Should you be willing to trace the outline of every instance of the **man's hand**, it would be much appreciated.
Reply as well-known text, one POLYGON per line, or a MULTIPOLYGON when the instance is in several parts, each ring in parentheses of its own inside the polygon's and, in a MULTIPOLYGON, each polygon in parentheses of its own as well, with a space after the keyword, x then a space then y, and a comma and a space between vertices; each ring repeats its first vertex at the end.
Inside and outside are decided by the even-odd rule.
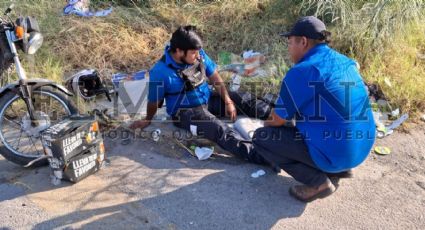
POLYGON ((149 126, 151 122, 150 120, 145 120, 146 119, 142 120, 139 120, 132 123, 129 127, 131 129, 142 129, 142 130, 148 126, 149 126))
POLYGON ((236 119, 237 113, 237 111, 233 103, 234 102, 229 102, 225 104, 225 111, 227 116, 233 121, 237 120, 236 119))
POLYGON ((222 99, 225 103, 225 112, 228 117, 233 121, 237 120, 236 119, 237 113, 235 106, 228 93, 226 87, 217 71, 215 71, 209 79, 210 82, 214 87, 222 99))

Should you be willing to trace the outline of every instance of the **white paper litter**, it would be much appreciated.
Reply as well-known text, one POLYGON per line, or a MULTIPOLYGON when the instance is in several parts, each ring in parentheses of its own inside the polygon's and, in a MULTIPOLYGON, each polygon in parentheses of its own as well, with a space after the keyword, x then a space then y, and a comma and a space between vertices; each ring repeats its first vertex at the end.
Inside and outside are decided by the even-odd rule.
POLYGON ((196 147, 195 149, 195 153, 198 159, 202 161, 202 160, 206 160, 206 159, 210 158, 214 151, 212 148, 204 147, 196 147))
POLYGON ((258 178, 265 175, 267 173, 263 170, 259 170, 251 174, 251 177, 254 178, 258 178))

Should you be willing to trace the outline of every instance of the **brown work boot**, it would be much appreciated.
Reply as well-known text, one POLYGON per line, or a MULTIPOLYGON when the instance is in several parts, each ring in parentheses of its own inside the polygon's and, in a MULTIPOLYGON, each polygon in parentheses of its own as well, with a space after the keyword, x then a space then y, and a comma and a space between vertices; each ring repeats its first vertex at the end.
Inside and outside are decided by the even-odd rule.
POLYGON ((327 179, 326 182, 317 187, 310 187, 306 185, 297 185, 290 188, 289 193, 295 198, 301 201, 306 202, 310 202, 316 199, 320 198, 324 198, 332 194, 336 189, 329 179, 327 179))

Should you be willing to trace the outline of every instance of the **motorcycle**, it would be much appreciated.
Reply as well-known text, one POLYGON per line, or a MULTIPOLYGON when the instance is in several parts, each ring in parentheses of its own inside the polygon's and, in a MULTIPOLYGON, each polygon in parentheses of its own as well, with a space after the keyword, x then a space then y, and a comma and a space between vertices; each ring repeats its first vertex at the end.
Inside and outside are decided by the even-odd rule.
POLYGON ((10 161, 19 165, 25 166, 40 166, 47 163, 41 140, 41 133, 53 125, 61 121, 65 117, 78 113, 77 108, 70 98, 73 94, 64 87, 51 81, 44 79, 28 79, 25 71, 21 63, 18 53, 18 49, 29 55, 35 54, 42 45, 43 41, 43 37, 40 31, 37 21, 31 17, 19 17, 14 23, 11 19, 9 15, 12 11, 13 5, 5 11, 4 16, 0 17, 0 79, 2 84, 0 90, 0 154, 10 161), (14 64, 18 79, 16 82, 5 84, 4 77, 5 73, 14 64))

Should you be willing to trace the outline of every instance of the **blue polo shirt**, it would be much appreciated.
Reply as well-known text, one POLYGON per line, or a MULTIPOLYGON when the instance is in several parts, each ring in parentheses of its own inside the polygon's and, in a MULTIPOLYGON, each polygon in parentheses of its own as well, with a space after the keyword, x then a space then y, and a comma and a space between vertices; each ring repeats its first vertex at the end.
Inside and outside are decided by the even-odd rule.
POLYGON ((325 44, 319 44, 313 48, 295 65, 288 72, 283 81, 275 112, 282 118, 288 120, 296 117, 296 126, 299 132, 299 136, 304 139, 313 160, 320 169, 326 172, 337 172, 344 171, 357 166, 364 161, 373 146, 375 138, 375 126, 365 86, 354 61, 330 48, 325 44))
MULTIPOLYGON (((171 56, 169 46, 167 46, 164 53, 165 59, 164 61, 158 61, 150 71, 149 74, 149 81, 148 102, 156 102, 165 99, 167 109, 167 113, 171 116, 175 115, 179 108, 188 108, 195 107, 200 105, 207 104, 210 96, 210 92, 207 81, 192 91, 183 92, 184 82, 174 69, 184 69, 189 67, 190 65, 176 63, 171 56)), ((217 66, 201 48, 200 55, 203 60, 208 78, 215 72, 217 66)))

